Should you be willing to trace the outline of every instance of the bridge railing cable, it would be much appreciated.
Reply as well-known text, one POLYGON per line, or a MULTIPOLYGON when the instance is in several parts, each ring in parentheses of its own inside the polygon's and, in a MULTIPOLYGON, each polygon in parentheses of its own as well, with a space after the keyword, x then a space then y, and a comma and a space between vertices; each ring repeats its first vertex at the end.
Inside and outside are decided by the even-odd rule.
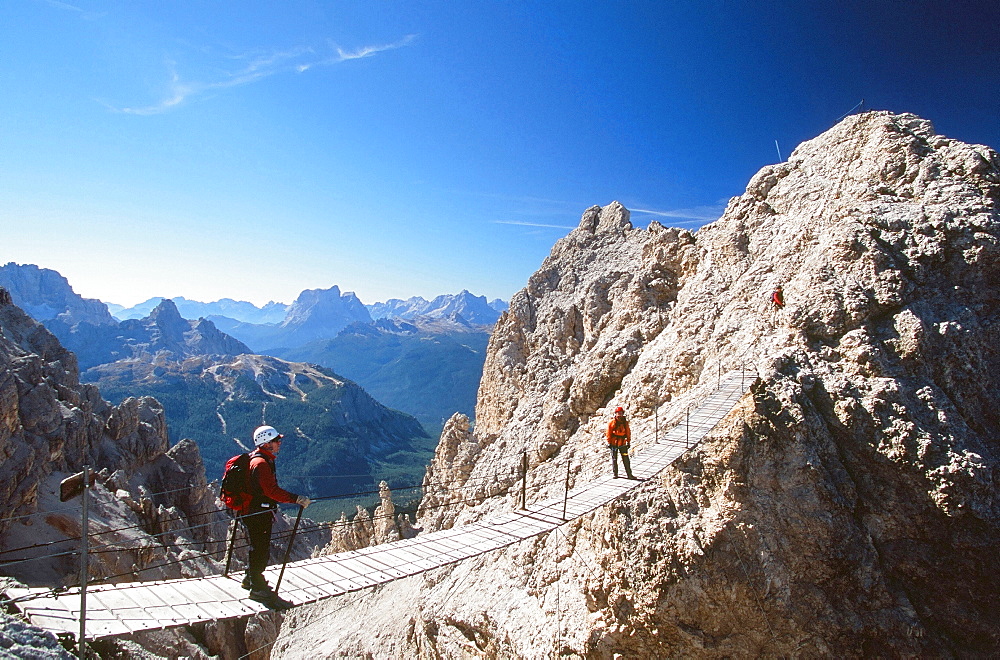
POLYGON ((0 523, 9 522, 14 522, 34 517, 51 515, 55 513, 70 513, 77 512, 79 509, 69 508, 59 508, 42 511, 37 511, 32 513, 8 517, 4 518, 0 518, 0 523))
MULTIPOLYGON (((7 522, 14 522, 34 517, 46 516, 58 513, 76 513, 80 509, 73 507, 61 507, 59 508, 42 510, 27 514, 0 518, 0 524, 7 522)), ((136 495, 141 498, 152 499, 163 495, 191 490, 191 485, 180 488, 153 492, 141 492, 136 495)))
MULTIPOLYGON (((195 525, 188 525, 182 528, 153 533, 147 531, 148 523, 143 523, 96 531, 89 534, 90 539, 111 534, 137 530, 147 532, 142 538, 136 540, 140 545, 128 546, 119 541, 96 544, 90 552, 94 554, 102 554, 104 547, 113 552, 124 551, 145 551, 149 549, 148 541, 174 536, 185 536, 198 529, 214 526, 222 521, 217 520, 195 525)), ((8 560, 0 560, 0 566, 7 567, 29 562, 75 555, 79 552, 75 550, 41 554, 33 557, 8 560)), ((0 555, 26 551, 79 541, 82 537, 74 536, 63 539, 2 550, 0 555)), ((488 475, 479 479, 467 481, 457 486, 447 485, 454 482, 432 482, 439 491, 460 491, 475 487, 492 479, 494 475, 488 475)), ((212 509, 204 512, 177 516, 154 522, 159 526, 182 520, 188 521, 209 515, 228 515, 225 509, 212 509)), ((314 498, 314 501, 351 498, 363 495, 378 494, 382 491, 360 491, 348 494, 314 498)), ((202 545, 225 541, 219 540, 207 539, 203 541, 177 542, 162 545, 174 547, 190 545, 202 545)), ((399 515, 395 513, 391 516, 381 516, 373 515, 368 519, 373 521, 399 515)), ((332 521, 326 524, 333 528, 342 523, 338 521, 332 521)), ((424 484, 409 486, 408 489, 418 489, 426 487, 424 484)), ((467 500, 451 501, 445 505, 453 505, 467 500)), ((408 488, 389 489, 395 492, 408 488)), ((354 524, 353 520, 347 520, 345 524, 354 524)))
MULTIPOLYGON (((35 544, 0 550, 0 555, 61 543, 81 540, 81 536, 67 536, 66 538, 35 544)), ((186 520, 224 512, 224 509, 212 509, 201 513, 187 514, 182 513, 177 516, 156 521, 159 524, 166 524, 182 520, 186 520)), ((106 529, 101 531, 90 532, 87 536, 91 537, 133 530, 145 530, 149 523, 136 523, 126 526, 106 529)), ((48 515, 57 510, 48 510, 17 517, 24 518, 39 515, 48 515)), ((79 509, 70 509, 68 512, 79 513, 79 509)), ((68 511, 63 509, 58 511, 63 512, 68 511)), ((0 564, 5 563, 0 559, 0 564)))
MULTIPOLYGON (((225 539, 189 543, 192 545, 201 545, 220 544, 220 548, 143 567, 133 567, 130 571, 100 577, 89 582, 93 585, 104 584, 121 577, 133 577, 140 573, 164 568, 206 558, 213 558, 225 551, 225 539)), ((118 545, 107 545, 94 550, 90 554, 120 553, 131 551, 148 551, 151 547, 147 545, 132 546, 118 545)), ((482 503, 489 495, 455 500, 427 507, 428 510, 456 505, 482 503)), ((78 550, 56 553, 51 553, 43 557, 38 557, 8 562, 9 565, 18 564, 45 558, 53 558, 80 555, 78 550)), ((357 519, 326 523, 330 528, 345 527, 358 524, 357 519)), ((396 519, 397 513, 370 516, 367 521, 372 522, 385 519, 396 519)), ((272 535, 272 542, 276 543, 291 537, 291 532, 287 531, 272 535)), ((248 542, 243 542, 234 546, 234 551, 250 547, 248 542)), ((41 594, 27 598, 44 597, 41 594)), ((170 544, 174 545, 188 545, 186 544, 170 544)))
MULTIPOLYGON (((69 536, 62 539, 0 550, 0 556, 70 542, 82 540, 80 536, 69 536)), ((443 489, 455 488, 452 481, 434 481, 425 483, 389 487, 391 492, 396 492, 426 488, 443 489)), ((220 508, 192 514, 180 514, 174 517, 158 520, 154 523, 160 526, 183 520, 188 522, 199 517, 227 513, 220 508)), ((149 523, 139 523, 91 532, 88 536, 91 538, 134 530, 148 532, 149 523)), ((314 497, 312 501, 322 501, 353 498, 381 494, 380 490, 353 491, 353 492, 335 495, 314 497)), ((74 513, 78 511, 73 507, 53 510, 43 511, 2 519, 0 521, 13 521, 56 513, 74 513)), ((495 475, 470 478, 457 488, 471 488, 494 479, 495 475)), ((191 486, 187 487, 139 494, 142 499, 152 499, 158 496, 189 490, 191 486)), ((148 535, 153 538, 172 534, 177 534, 216 523, 209 523, 205 525, 191 525, 182 529, 167 531, 148 535)), ((66 553, 57 553, 28 559, 6 560, 0 559, 0 565, 8 565, 34 559, 43 559, 55 556, 62 556, 66 553)), ((298 475, 304 478, 340 478, 346 475, 334 475, 316 476, 298 475)), ((475 465, 474 460, 466 463, 452 464, 456 466, 466 466, 475 465)))

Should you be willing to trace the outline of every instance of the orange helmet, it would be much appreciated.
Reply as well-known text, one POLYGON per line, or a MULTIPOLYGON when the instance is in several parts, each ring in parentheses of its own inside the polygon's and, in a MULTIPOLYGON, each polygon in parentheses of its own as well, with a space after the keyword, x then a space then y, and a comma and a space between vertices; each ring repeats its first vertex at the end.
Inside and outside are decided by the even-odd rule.
POLYGON ((617 408, 616 406, 615 412, 616 414, 620 413, 624 413, 624 409, 622 406, 618 406, 617 408))

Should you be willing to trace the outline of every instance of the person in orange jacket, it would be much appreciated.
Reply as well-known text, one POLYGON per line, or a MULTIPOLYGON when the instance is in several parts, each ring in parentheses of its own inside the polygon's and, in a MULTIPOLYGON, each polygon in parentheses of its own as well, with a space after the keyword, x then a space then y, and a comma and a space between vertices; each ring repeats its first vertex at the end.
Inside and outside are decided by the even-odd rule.
POLYGON ((611 454, 614 477, 618 478, 618 468, 617 455, 621 455, 622 463, 629 479, 634 479, 631 470, 628 452, 631 440, 631 433, 629 423, 625 416, 623 407, 618 406, 613 417, 608 424, 606 436, 608 446, 611 454))

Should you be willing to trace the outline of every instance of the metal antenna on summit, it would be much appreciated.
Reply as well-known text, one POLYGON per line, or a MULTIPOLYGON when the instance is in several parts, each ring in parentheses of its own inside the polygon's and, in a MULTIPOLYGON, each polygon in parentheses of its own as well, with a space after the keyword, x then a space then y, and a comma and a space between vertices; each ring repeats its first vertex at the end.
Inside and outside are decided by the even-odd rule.
POLYGON ((777 139, 775 139, 775 146, 777 151, 779 162, 783 161, 777 139))
POLYGON ((862 98, 859 102, 846 113, 837 119, 838 122, 854 112, 854 111, 862 108, 864 104, 865 100, 862 98))

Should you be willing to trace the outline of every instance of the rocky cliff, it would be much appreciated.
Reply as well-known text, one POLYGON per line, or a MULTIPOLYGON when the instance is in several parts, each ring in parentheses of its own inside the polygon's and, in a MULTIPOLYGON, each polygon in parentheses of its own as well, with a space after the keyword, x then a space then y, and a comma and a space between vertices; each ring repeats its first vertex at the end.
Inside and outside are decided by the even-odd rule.
POLYGON ((3 403, 0 442, 4 468, 3 489, 4 517, 32 509, 36 501, 39 482, 54 471, 75 471, 88 464, 97 468, 107 465, 130 473, 167 449, 162 413, 155 401, 149 399, 133 400, 118 407, 111 407, 101 399, 95 386, 81 385, 75 356, 60 345, 57 339, 42 326, 28 317, 7 298, 5 304, 0 304, 0 399, 3 403))
POLYGON ((600 435, 614 405, 623 405, 632 417, 635 453, 655 442, 655 430, 683 418, 685 408, 711 388, 721 371, 747 366, 759 377, 749 394, 704 442, 631 494, 550 534, 480 558, 291 615, 273 657, 343 654, 438 657, 538 657, 552 653, 576 657, 887 656, 983 657, 1000 652, 1000 554, 1000 415, 996 414, 1000 367, 1000 158, 989 148, 937 136, 930 122, 912 115, 871 112, 850 117, 794 151, 787 162, 761 169, 718 221, 694 233, 659 226, 635 229, 620 204, 591 208, 514 298, 491 338, 473 426, 459 417, 447 425, 431 468, 420 524, 429 529, 459 524, 514 506, 516 465, 527 452, 529 500, 559 493, 568 463, 574 486, 608 470, 600 435), (773 306, 769 294, 782 283, 787 306, 773 306))
MULTIPOLYGON (((104 401, 96 387, 79 383, 75 356, 61 346, 56 338, 7 299, 7 304, 0 304, 0 412, 0 455, 3 459, 0 482, 0 543, 7 563, 3 572, 30 584, 49 586, 76 582, 76 559, 55 553, 75 547, 61 543, 80 532, 79 497, 65 504, 59 502, 59 481, 87 465, 101 476, 93 491, 95 530, 128 528, 102 536, 100 543, 133 547, 136 552, 99 553, 90 566, 94 579, 126 573, 117 579, 136 579, 138 570, 154 566, 144 579, 182 575, 181 567, 168 563, 191 544, 210 551, 213 540, 225 538, 225 522, 200 527, 189 536, 182 531, 194 518, 216 509, 196 446, 188 441, 168 450, 165 420, 159 403, 151 398, 131 398, 114 407, 104 401), (175 533, 166 540, 155 536, 170 529, 175 533), (58 556, 29 561, 23 559, 54 554, 58 556)), ((196 574, 211 567, 214 563, 194 561, 188 568, 196 574)))
POLYGON ((29 264, 22 265, 11 262, 0 267, 0 285, 10 293, 14 303, 36 320, 43 321, 57 320, 69 327, 84 322, 97 326, 114 325, 115 321, 105 304, 98 300, 84 298, 74 291, 66 278, 56 271, 29 264))

